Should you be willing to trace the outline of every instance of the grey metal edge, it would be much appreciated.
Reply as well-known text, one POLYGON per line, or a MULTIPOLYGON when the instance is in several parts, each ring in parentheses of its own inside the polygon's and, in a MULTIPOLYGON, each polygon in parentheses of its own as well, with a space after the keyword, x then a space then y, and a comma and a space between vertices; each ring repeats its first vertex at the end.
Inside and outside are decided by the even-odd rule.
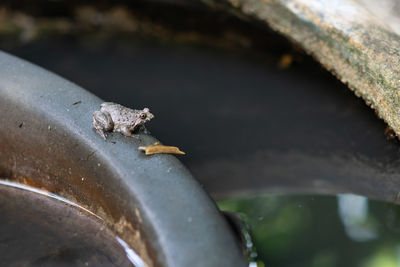
MULTIPOLYGON (((214 203, 189 172, 174 156, 168 155, 146 156, 138 150, 138 146, 152 144, 156 139, 142 132, 139 138, 128 138, 118 134, 111 134, 106 141, 93 131, 91 123, 92 114, 103 101, 75 84, 32 64, 0 51, 0 133, 0 174, 8 173, 14 177, 28 177, 41 176, 39 182, 51 186, 64 188, 58 192, 85 206, 108 222, 122 227, 120 232, 123 239, 133 246, 134 239, 146 239, 153 266, 246 266, 245 261, 232 233, 214 203), (122 233, 127 225, 137 231, 133 239, 122 233), (109 207, 115 207, 116 211, 109 207)), ((155 119, 150 123, 157 123, 157 113, 155 119)))

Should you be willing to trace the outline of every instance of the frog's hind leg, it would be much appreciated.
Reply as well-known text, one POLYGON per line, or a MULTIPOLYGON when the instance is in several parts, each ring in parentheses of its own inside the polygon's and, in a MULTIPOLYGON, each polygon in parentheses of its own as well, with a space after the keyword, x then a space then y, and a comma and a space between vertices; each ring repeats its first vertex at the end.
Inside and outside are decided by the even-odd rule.
POLYGON ((95 129, 98 134, 104 138, 105 141, 107 139, 107 135, 106 132, 99 128, 95 128, 95 129))
POLYGON ((106 134, 106 131, 110 131, 113 129, 114 125, 110 115, 108 112, 95 111, 93 114, 93 117, 92 124, 97 133, 103 137, 105 140, 107 136, 106 134))

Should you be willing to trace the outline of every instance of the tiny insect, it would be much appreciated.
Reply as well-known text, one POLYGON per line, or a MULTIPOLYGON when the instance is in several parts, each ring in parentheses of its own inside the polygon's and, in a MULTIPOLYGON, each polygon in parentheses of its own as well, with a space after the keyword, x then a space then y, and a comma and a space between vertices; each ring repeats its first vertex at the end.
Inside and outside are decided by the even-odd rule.
POLYGON ((94 111, 93 116, 92 124, 97 133, 106 139, 107 135, 107 132, 113 131, 114 132, 119 132, 126 136, 131 137, 135 131, 144 126, 144 124, 154 118, 154 116, 147 107, 142 110, 134 110, 112 102, 105 102, 100 105, 100 110, 94 111))

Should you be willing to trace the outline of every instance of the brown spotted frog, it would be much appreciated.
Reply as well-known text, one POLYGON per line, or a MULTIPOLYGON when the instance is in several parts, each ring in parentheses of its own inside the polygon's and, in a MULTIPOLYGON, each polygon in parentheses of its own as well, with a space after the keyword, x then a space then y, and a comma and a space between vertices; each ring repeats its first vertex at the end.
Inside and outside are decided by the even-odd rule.
POLYGON ((149 109, 145 108, 142 110, 134 110, 112 102, 105 102, 100 105, 100 110, 94 112, 92 124, 97 133, 101 135, 105 140, 107 136, 106 132, 112 131, 115 132, 119 132, 126 136, 131 137, 135 131, 136 131, 141 127, 147 122, 154 118, 154 115, 150 113, 149 109))

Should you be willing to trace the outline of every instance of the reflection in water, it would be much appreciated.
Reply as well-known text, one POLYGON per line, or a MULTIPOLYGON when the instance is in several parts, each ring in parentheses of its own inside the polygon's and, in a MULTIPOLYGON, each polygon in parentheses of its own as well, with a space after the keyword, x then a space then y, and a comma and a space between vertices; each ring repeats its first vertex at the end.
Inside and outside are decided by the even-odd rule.
POLYGON ((10 181, 4 180, 0 180, 0 185, 8 186, 14 188, 16 188, 35 193, 44 196, 60 201, 68 205, 82 210, 88 213, 93 216, 97 217, 98 219, 102 220, 102 218, 98 216, 89 210, 67 199, 47 191, 46 191, 22 184, 10 181))
POLYGON ((116 237, 117 241, 119 242, 121 246, 125 249, 126 254, 129 260, 137 267, 144 267, 146 266, 142 259, 139 256, 133 249, 131 249, 127 243, 117 236, 116 237))
POLYGON ((255 261, 257 258, 257 254, 250 232, 250 227, 247 223, 247 219, 246 215, 234 212, 224 211, 223 214, 233 230, 235 234, 238 239, 237 241, 242 245, 243 254, 247 259, 249 263, 249 267, 257 267, 257 262, 255 261))
MULTIPOLYGON (((400 266, 400 211, 399 206, 383 202, 371 200, 364 197, 352 195, 324 196, 318 195, 264 195, 255 197, 235 198, 218 201, 218 205, 222 210, 240 213, 242 218, 250 227, 250 232, 257 251, 257 259, 249 259, 257 263, 257 266, 305 266, 318 267, 349 266, 372 267, 389 267, 400 266)), ((250 266, 255 266, 253 262, 250 266)))
POLYGON ((368 198, 361 196, 354 195, 350 194, 341 194, 337 196, 338 202, 338 206, 339 214, 345 228, 347 234, 353 241, 363 242, 371 240, 377 238, 377 234, 374 221, 368 220, 368 198))
POLYGON ((8 181, 0 180, 0 258, 1 266, 135 266, 139 267, 146 266, 136 253, 123 241, 109 230, 100 218, 86 209, 68 200, 45 191, 8 181))

